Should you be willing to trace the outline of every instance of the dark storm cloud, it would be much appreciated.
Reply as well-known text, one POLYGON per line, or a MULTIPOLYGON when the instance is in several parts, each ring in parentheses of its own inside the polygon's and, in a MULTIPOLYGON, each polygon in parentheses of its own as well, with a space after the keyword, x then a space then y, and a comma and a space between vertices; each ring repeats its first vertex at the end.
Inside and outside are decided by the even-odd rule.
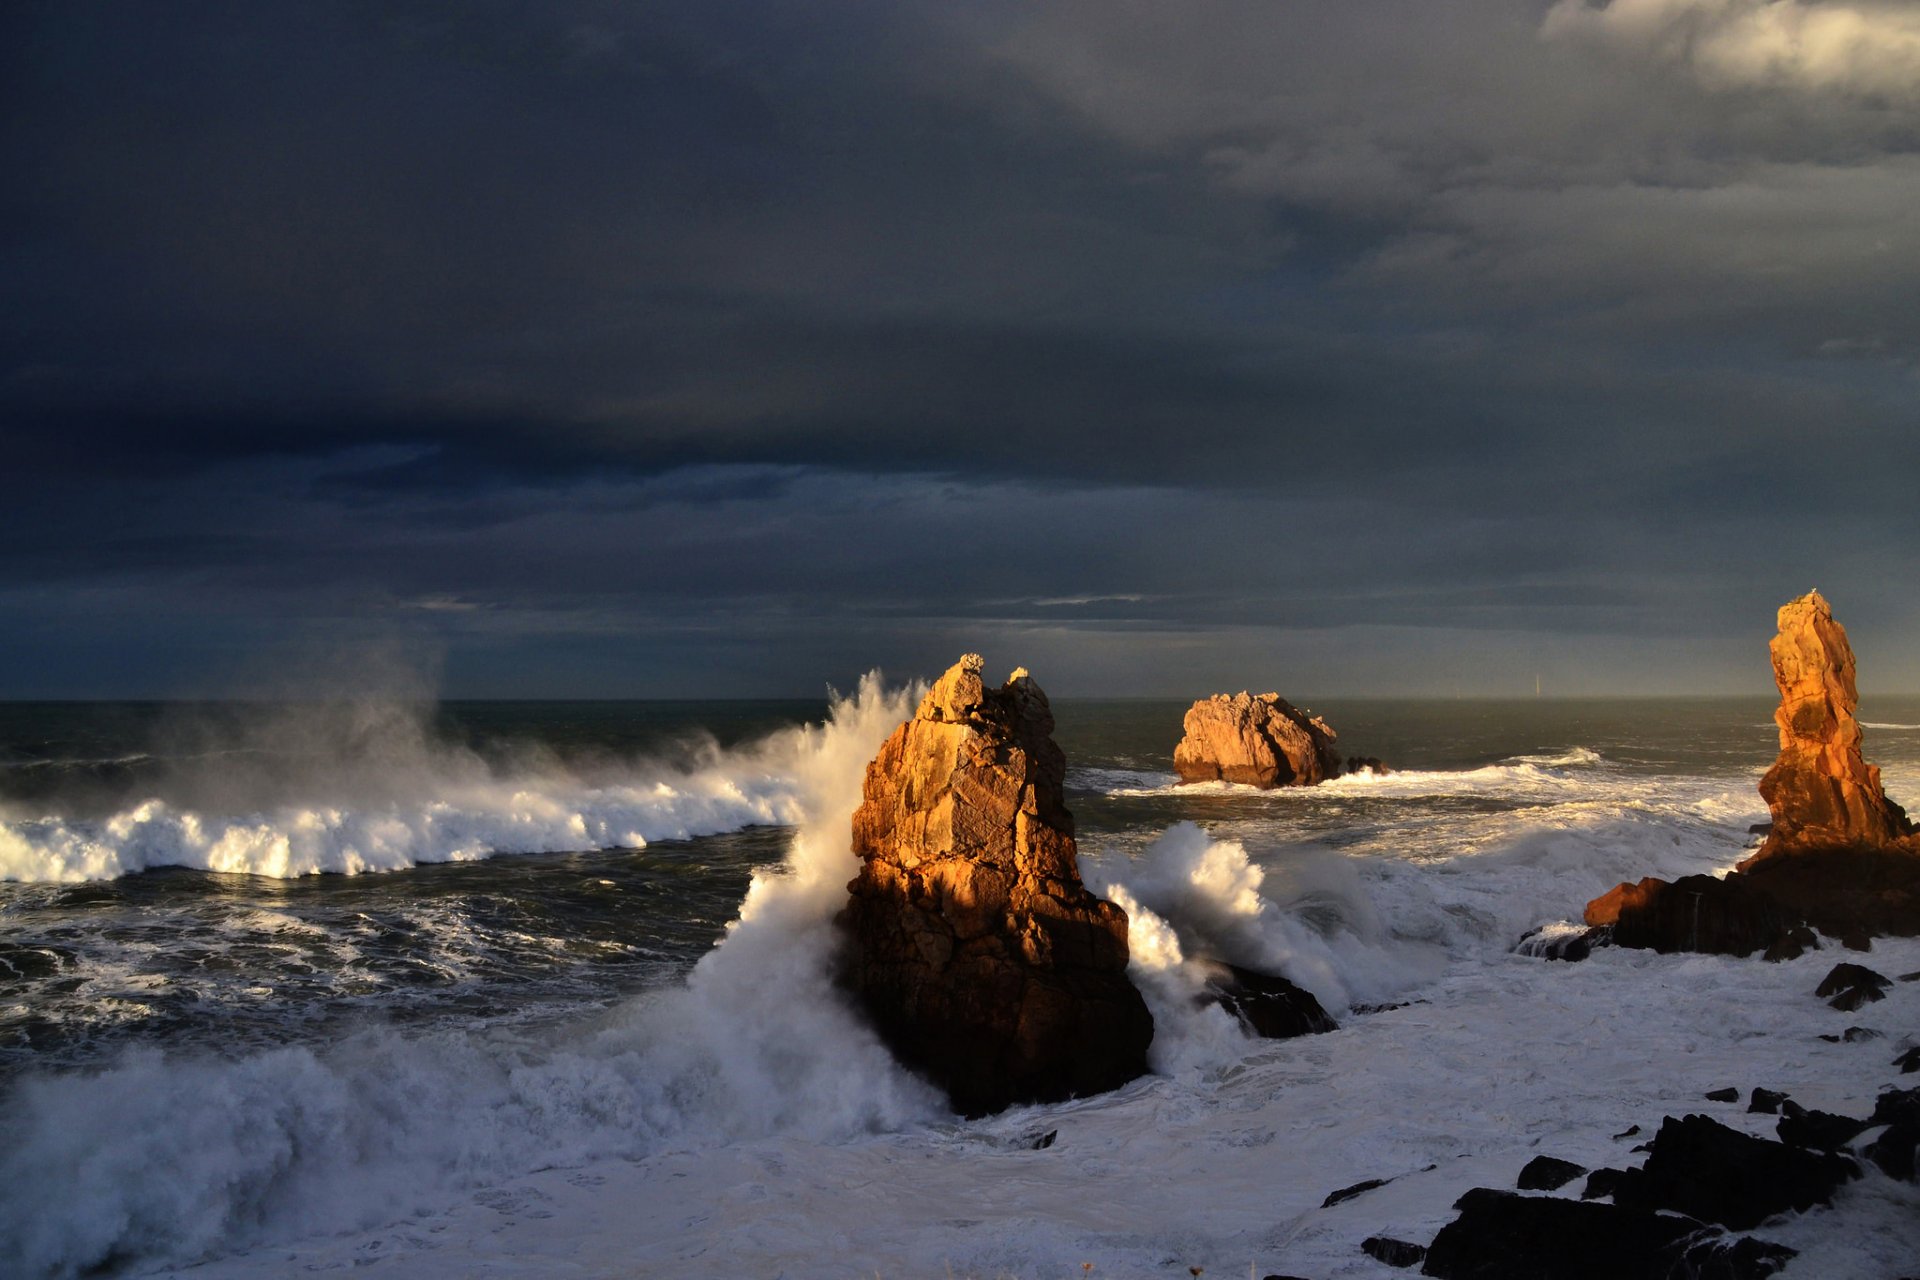
POLYGON ((1920 30, 1903 6, 1714 0, 1428 4, 658 5, 570 0, 549 4, 19 4, 2 19, 0 425, 22 484, 0 529, 10 692, 156 689, 282 636, 414 634, 447 649, 448 678, 488 692, 806 690, 873 657, 919 669, 987 634, 1074 662, 1083 688, 1175 688, 1262 661, 1344 689, 1493 685, 1555 648, 1596 687, 1742 686, 1732 637, 1764 631, 1772 604, 1817 582, 1856 617, 1898 628, 1914 611, 1880 595, 1915 568, 1920 245, 1920 30))

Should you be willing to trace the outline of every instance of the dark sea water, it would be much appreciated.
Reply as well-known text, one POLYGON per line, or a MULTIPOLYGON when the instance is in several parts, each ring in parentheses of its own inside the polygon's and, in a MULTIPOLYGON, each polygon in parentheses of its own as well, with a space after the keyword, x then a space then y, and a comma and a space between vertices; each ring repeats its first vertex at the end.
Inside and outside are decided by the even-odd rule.
MULTIPOLYGON (((245 1077, 287 1051, 346 1090, 386 1090, 333 1046, 457 1043, 463 1073, 536 1071, 550 1092, 556 1067, 529 1047, 632 1019, 635 998, 678 990, 738 915, 755 875, 805 879, 808 860, 826 869, 813 899, 829 911, 861 763, 911 702, 869 690, 825 731, 826 702, 449 703, 440 705, 0 704, 0 1117, 41 1144, 45 1100, 99 1072, 168 1081, 223 1061, 245 1077), (811 829, 816 852, 797 857, 795 842, 811 829)), ((1506 946, 1521 930, 1575 913, 1594 885, 1731 863, 1765 813, 1752 786, 1777 749, 1768 700, 1327 701, 1313 706, 1338 729, 1343 753, 1382 757, 1395 772, 1294 791, 1172 785, 1183 702, 1061 700, 1054 705, 1084 863, 1096 884, 1127 879, 1135 896, 1178 924, 1183 910, 1287 967, 1337 1009, 1418 988, 1444 956, 1506 946)), ((206 1173, 224 1225, 182 1236, 164 1222, 104 1226, 89 1218, 40 1251, 53 1275, 111 1256, 191 1257, 275 1217, 260 1207, 288 1185, 285 1170, 206 1173)), ((1920 798, 1920 698, 1875 698, 1862 708, 1869 757, 1885 767, 1890 795, 1920 798)), ((677 1083, 626 1129, 651 1135, 732 1129, 677 1083)), ((632 1023, 636 1045, 587 1055, 644 1094, 654 1023, 632 1023)), ((487 1168, 541 1167, 535 1138, 517 1137, 487 1168)), ((512 1102, 514 1133, 551 1134, 541 1103, 512 1102)), ((413 1061, 407 1080, 432 1080, 434 1067, 413 1061)))

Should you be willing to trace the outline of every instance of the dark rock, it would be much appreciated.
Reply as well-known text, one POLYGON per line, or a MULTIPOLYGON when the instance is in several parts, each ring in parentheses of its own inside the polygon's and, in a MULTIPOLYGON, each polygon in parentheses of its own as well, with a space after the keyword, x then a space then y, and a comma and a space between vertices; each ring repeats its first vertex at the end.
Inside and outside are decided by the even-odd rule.
POLYGON ((1763 822, 1749 825, 1748 834, 1766 836, 1772 834, 1773 826, 1772 822, 1763 822))
POLYGON ((1641 1128, 1636 1124, 1623 1131, 1611 1136, 1616 1140, 1637 1136, 1641 1133, 1641 1128))
POLYGON ((1031 1148, 1035 1150, 1044 1150, 1052 1147, 1057 1139, 1059 1130, 1055 1129, 1033 1138, 1030 1143, 1031 1148))
POLYGON ((1839 941, 1844 949, 1859 952, 1871 952, 1872 948, 1871 935, 1860 927, 1854 927, 1839 933, 1839 941))
POLYGON ((1706 1100, 1718 1102, 1736 1102, 1739 1097, 1739 1090, 1730 1086, 1706 1092, 1704 1096, 1706 1100))
POLYGON ((1369 1179, 1329 1193, 1322 1203, 1322 1208, 1329 1208, 1354 1198, 1366 1192, 1388 1184, 1394 1179, 1369 1179))
POLYGON ((1624 1171, 1608 1168, 1601 1168, 1592 1172, 1581 1192, 1581 1200, 1588 1200, 1612 1196, 1620 1179, 1625 1176, 1624 1171))
POLYGON ((1816 989, 1815 995, 1822 998, 1832 997, 1827 1001, 1832 1007, 1844 1011, 1852 1011, 1867 1003, 1882 1000, 1891 983, 1885 976, 1863 966, 1843 961, 1832 968, 1816 989))
POLYGON ((1337 1025, 1312 994, 1281 976, 1264 974, 1232 965, 1216 964, 1209 968, 1207 991, 1201 1002, 1217 1004, 1235 1017, 1248 1032, 1265 1038, 1281 1039, 1336 1030, 1337 1025))
POLYGON ((1902 1074, 1911 1073, 1920 1069, 1920 1045, 1906 1050, 1894 1059, 1892 1065, 1897 1066, 1902 1074))
POLYGON ((1791 1146, 1821 1151, 1840 1151, 1868 1126, 1868 1122, 1836 1114, 1802 1108, 1790 1100, 1783 1105, 1781 1118, 1775 1129, 1781 1141, 1791 1146))
POLYGON ((1858 1026, 1848 1027, 1842 1034, 1842 1039, 1848 1043, 1856 1043, 1885 1038, 1884 1033, 1874 1029, 1858 1026))
POLYGON ((1128 979, 1127 914, 1088 891, 1080 881, 1072 818, 1064 803, 1065 757, 1051 738, 1054 721, 1044 693, 1023 670, 995 690, 983 685, 980 658, 970 654, 941 677, 911 718, 888 738, 866 770, 862 804, 852 818, 852 847, 862 863, 838 922, 846 941, 842 976, 896 1056, 946 1089, 956 1111, 979 1116, 1024 1101, 1051 1101, 1110 1090, 1144 1073, 1154 1025, 1143 999, 1128 979))
POLYGON ((1870 1124, 1920 1123, 1920 1088, 1884 1090, 1877 1098, 1875 1108, 1870 1118, 1870 1124))
POLYGON ((1410 1267, 1420 1263, 1427 1257, 1428 1249, 1423 1246, 1376 1235, 1363 1241, 1362 1248, 1368 1255, 1385 1264, 1396 1267, 1410 1267))
POLYGON ((1920 936, 1920 849, 1910 837, 1907 843, 1891 849, 1831 849, 1786 853, 1759 862, 1747 861, 1730 877, 1772 897, 1788 912, 1829 936, 1862 945, 1872 936, 1920 936))
POLYGON ((1560 1188, 1586 1172, 1585 1168, 1567 1161, 1545 1156, 1537 1156, 1528 1162, 1519 1174, 1516 1186, 1521 1190, 1550 1191, 1560 1188))
POLYGON ((1785 1093, 1756 1087, 1752 1092, 1751 1099, 1748 1109, 1749 1113, 1778 1114, 1782 1104, 1789 1100, 1785 1093))
POLYGON ((1859 1167, 1850 1159, 1745 1135, 1700 1114, 1664 1119, 1643 1169, 1628 1171, 1615 1190, 1615 1204, 1646 1209, 1667 1209, 1738 1230, 1750 1229, 1776 1214, 1827 1203, 1838 1186, 1857 1175, 1859 1167))
POLYGON ((1671 883, 1651 876, 1635 884, 1624 883, 1586 905, 1585 922, 1591 927, 1611 926, 1614 945, 1665 952, 1697 952, 1743 956, 1774 946, 1801 922, 1769 896, 1734 877, 1724 879, 1697 874, 1671 883))
POLYGON ((1512 953, 1552 960, 1575 962, 1588 958, 1602 930, 1592 929, 1577 933, 1546 934, 1544 930, 1535 929, 1522 936, 1513 946, 1512 953))
POLYGON ((1916 1182, 1916 1163, 1920 1158, 1920 1121, 1902 1120, 1889 1125, 1881 1135, 1863 1149, 1863 1154, 1889 1177, 1908 1182, 1916 1182))
POLYGON ((1796 925, 1789 928, 1769 946, 1762 956, 1768 962, 1781 962, 1797 958, 1807 952, 1821 949, 1814 931, 1802 925, 1796 925))
POLYGON ((1477 1188, 1461 1197, 1459 1216, 1440 1230, 1429 1249, 1422 1273, 1445 1280, 1624 1280, 1634 1277, 1665 1277, 1701 1229, 1700 1223, 1647 1210, 1477 1188))
POLYGON ((1898 980, 1902 982, 1909 982, 1920 981, 1920 971, 1916 971, 1899 976, 1898 980))
POLYGON ((1344 774, 1354 774, 1367 773, 1379 776, 1386 776, 1393 771, 1378 758, 1365 756, 1351 756, 1346 759, 1344 766, 1344 774))

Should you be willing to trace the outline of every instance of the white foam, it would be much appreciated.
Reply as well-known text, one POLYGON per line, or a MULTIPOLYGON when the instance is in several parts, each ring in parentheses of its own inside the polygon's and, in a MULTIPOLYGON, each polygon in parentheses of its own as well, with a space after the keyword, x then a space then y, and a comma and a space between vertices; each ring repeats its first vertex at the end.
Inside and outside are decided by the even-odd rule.
POLYGON ((444 1208, 461 1192, 551 1166, 614 1157, 633 1160, 675 1145, 729 1143, 786 1134, 823 1144, 944 1115, 931 1088, 902 1072, 829 983, 833 917, 857 866, 846 836, 865 764, 919 691, 887 692, 870 676, 855 698, 837 703, 827 726, 799 731, 788 745, 790 803, 800 826, 784 865, 756 873, 738 919, 682 987, 625 1003, 594 1021, 523 1044, 507 1030, 410 1035, 370 1030, 327 1049, 287 1047, 228 1061, 143 1051, 100 1073, 23 1080, 0 1106, 0 1254, 26 1275, 70 1276, 114 1258, 178 1264, 256 1240, 355 1229, 444 1208))

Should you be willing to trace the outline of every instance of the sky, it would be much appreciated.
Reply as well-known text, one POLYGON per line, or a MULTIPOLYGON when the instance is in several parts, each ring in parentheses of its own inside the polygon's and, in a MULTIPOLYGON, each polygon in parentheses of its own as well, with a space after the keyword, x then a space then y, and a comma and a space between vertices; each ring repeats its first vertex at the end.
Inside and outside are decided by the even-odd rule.
POLYGON ((966 650, 1030 669, 1053 694, 1187 696, 1251 687, 1309 696, 1769 693, 1765 646, 1778 604, 1817 586, 1852 633, 1865 690, 1920 690, 1920 7, 1874 0, 1099 0, 854 2, 13 0, 0 27, 0 698, 334 693, 401 677, 462 697, 813 696, 876 665, 898 677, 934 675, 966 650))

